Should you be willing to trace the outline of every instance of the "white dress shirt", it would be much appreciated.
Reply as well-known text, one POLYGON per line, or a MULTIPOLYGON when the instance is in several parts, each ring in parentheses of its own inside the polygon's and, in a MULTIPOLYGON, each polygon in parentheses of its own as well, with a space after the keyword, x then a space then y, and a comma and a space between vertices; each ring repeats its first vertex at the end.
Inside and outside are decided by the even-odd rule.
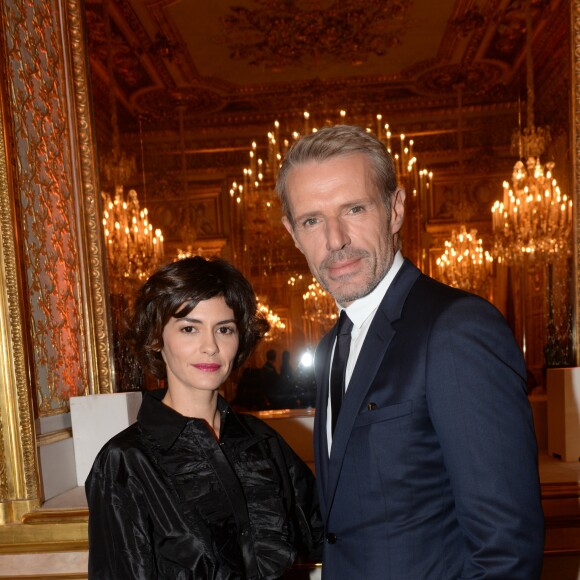
MULTIPOLYGON (((348 388, 352 374, 369 328, 376 312, 386 293, 392 281, 403 264, 404 260, 401 252, 399 250, 394 257, 393 264, 385 276, 373 291, 362 298, 356 300, 345 309, 348 316, 353 323, 351 334, 351 341, 345 376, 345 393, 348 388)), ((332 434, 331 430, 332 416, 331 399, 329 395, 327 405, 327 430, 328 452, 330 456, 332 442, 332 434)), ((332 359, 334 355, 334 346, 330 364, 332 369, 332 359)), ((343 309, 337 304, 339 312, 343 309)))

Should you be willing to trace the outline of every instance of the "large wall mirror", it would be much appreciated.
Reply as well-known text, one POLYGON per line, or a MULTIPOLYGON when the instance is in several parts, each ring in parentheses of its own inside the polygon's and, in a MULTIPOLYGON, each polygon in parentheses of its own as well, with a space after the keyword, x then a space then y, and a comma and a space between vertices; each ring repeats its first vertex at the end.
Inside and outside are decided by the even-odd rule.
MULTIPOLYGON (((268 29, 285 16, 260 3, 249 1, 237 8, 222 0, 209 8, 186 2, 87 1, 88 44, 102 190, 111 209, 116 197, 149 209, 148 220, 163 233, 164 261, 188 253, 220 255, 235 262, 250 277, 266 310, 279 325, 252 365, 262 363, 265 349, 290 350, 294 356, 314 345, 335 317, 332 301, 324 300, 279 221, 280 215, 272 188, 276 159, 295 135, 326 123, 348 122, 366 125, 387 141, 398 161, 399 177, 409 191, 404 246, 405 254, 430 275, 479 293, 493 301, 508 319, 526 355, 531 387, 544 384, 546 367, 574 365, 575 290, 574 243, 572 124, 571 5, 564 1, 496 0, 469 4, 417 2, 386 3, 381 11, 360 2, 360 17, 367 24, 346 39, 337 32, 346 26, 347 10, 334 3, 330 12, 297 1, 289 33, 267 34, 268 29), (448 247, 453 251, 484 255, 478 267, 453 259, 440 260, 448 247), (309 30, 308 43, 303 43, 300 31, 309 30), (495 200, 505 204, 491 216, 495 200), (329 16, 337 26, 324 25, 329 16)), ((151 248, 151 262, 122 261, 114 228, 112 211, 106 213, 113 312, 124 309, 127 297, 159 256, 151 248)), ((123 389, 136 384, 130 373, 123 389)))
POLYGON ((554 177, 562 193, 577 203, 580 190, 580 0, 522 0, 351 2, 361 23, 359 32, 346 37, 342 2, 312 3, 296 0, 292 14, 277 14, 265 2, 217 0, 211 4, 181 0, 61 0, 56 2, 11 0, 0 9, 0 524, 18 521, 47 495, 38 460, 42 446, 70 444, 70 428, 65 423, 70 395, 144 388, 118 336, 122 317, 137 287, 156 265, 186 254, 219 255, 236 263, 252 281, 275 330, 249 365, 263 365, 267 349, 289 350, 293 367, 333 322, 334 304, 319 291, 282 226, 271 185, 277 156, 295 136, 325 123, 348 122, 366 125, 392 146, 409 198, 404 253, 429 274, 460 284, 468 280, 472 289, 492 300, 505 314, 526 353, 531 387, 544 387, 547 366, 577 366, 580 359, 580 215, 563 197, 546 209, 546 200, 558 200, 554 177), (496 199, 504 202, 507 215, 515 165, 527 172, 524 144, 514 133, 527 131, 530 108, 536 129, 551 128, 540 158, 546 183, 536 203, 546 214, 528 219, 534 238, 519 243, 490 212, 496 199), (493 254, 494 260, 468 276, 457 261, 447 269, 438 264, 448 242, 493 254), (131 234, 131 245, 122 238, 126 226, 131 234), (497 245, 507 250, 499 264, 497 245))

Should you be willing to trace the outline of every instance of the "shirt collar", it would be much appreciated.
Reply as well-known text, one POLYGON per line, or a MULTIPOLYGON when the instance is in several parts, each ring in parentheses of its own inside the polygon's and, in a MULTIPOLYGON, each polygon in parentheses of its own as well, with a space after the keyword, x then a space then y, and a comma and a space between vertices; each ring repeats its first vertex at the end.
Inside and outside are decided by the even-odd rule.
MULTIPOLYGON (((401 252, 397 251, 394 257, 392 265, 386 274, 373 291, 361 298, 356 300, 345 309, 354 326, 358 328, 362 327, 366 319, 374 313, 377 309, 385 295, 391 283, 404 263, 404 259, 401 252)), ((339 312, 344 309, 337 304, 339 308, 339 312)))
MULTIPOLYGON (((165 450, 169 449, 180 435, 189 421, 202 421, 201 419, 191 418, 182 415, 162 402, 162 401, 168 389, 160 389, 152 391, 146 391, 143 396, 143 400, 138 415, 137 419, 143 429, 157 441, 161 448, 165 450)), ((223 412, 229 410, 229 405, 220 395, 218 398, 218 407, 223 417, 223 412)))

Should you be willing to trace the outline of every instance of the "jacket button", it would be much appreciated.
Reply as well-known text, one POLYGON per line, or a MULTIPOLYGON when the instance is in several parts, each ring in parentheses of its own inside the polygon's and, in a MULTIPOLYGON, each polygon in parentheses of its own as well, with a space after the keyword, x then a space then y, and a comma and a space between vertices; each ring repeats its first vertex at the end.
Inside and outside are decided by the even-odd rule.
POLYGON ((326 539, 327 543, 331 544, 335 544, 337 540, 337 538, 335 534, 331 532, 330 532, 326 534, 326 539))
POLYGON ((368 411, 372 411, 376 410, 377 406, 376 403, 372 402, 370 402, 367 407, 368 409, 368 411))

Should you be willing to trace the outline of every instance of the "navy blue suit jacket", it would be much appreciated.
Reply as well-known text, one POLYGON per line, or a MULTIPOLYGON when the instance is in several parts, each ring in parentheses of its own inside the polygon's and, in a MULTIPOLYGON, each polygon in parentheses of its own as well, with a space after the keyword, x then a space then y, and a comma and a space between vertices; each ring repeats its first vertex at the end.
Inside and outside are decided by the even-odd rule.
POLYGON ((330 357, 336 333, 335 327, 321 340, 315 359, 317 383, 319 387, 315 425, 315 458, 322 513, 327 533, 323 563, 323 578, 330 580, 510 579, 532 580, 540 576, 543 550, 544 530, 537 466, 537 452, 532 417, 526 390, 526 371, 523 357, 502 315, 484 299, 435 282, 405 260, 375 314, 350 380, 328 457, 326 430, 330 357))

